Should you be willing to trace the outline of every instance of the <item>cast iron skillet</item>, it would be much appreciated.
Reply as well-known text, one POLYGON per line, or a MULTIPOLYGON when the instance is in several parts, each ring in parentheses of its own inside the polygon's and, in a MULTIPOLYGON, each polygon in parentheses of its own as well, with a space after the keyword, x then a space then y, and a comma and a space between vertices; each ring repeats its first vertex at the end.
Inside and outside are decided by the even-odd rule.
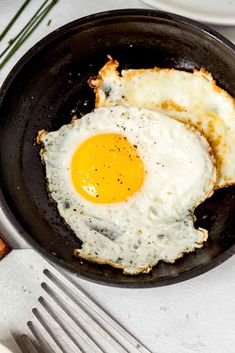
POLYGON ((185 18, 164 12, 137 9, 106 12, 86 17, 67 24, 46 37, 33 47, 18 63, 10 73, 2 87, 0 99, 0 158, 1 200, 2 208, 21 236, 25 238, 40 252, 63 267, 86 279, 105 284, 128 287, 145 287, 165 285, 187 279, 211 269, 231 256, 235 250, 235 187, 230 187, 217 191, 213 196, 197 209, 197 225, 209 229, 209 239, 203 248, 185 256, 173 265, 164 263, 158 264, 151 273, 137 276, 124 276, 121 271, 108 266, 91 264, 85 261, 81 264, 79 260, 73 257, 73 248, 80 246, 80 242, 62 221, 54 204, 49 203, 45 188, 44 168, 39 159, 39 146, 34 146, 34 139, 39 129, 54 130, 65 124, 70 122, 73 109, 80 116, 94 109, 94 94, 87 84, 88 77, 97 73, 107 59, 109 53, 122 64, 121 68, 145 68, 154 66, 189 70, 204 67, 213 74, 219 85, 235 97, 235 48, 233 44, 207 27, 185 18))

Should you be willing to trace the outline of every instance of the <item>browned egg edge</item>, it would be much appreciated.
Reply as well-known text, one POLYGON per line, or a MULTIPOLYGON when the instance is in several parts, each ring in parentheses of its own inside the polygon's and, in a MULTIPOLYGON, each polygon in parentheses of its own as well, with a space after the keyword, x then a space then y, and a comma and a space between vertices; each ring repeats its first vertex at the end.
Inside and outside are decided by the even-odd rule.
MULTIPOLYGON (((101 258, 97 259, 97 258, 91 256, 81 255, 80 253, 80 249, 74 249, 73 253, 75 257, 79 257, 80 259, 84 259, 90 262, 100 264, 106 264, 116 268, 123 269, 123 274, 128 275, 137 275, 141 273, 149 273, 152 269, 159 261, 152 265, 150 265, 144 268, 140 268, 136 270, 136 272, 131 273, 126 272, 123 266, 117 264, 111 261, 105 260, 101 258)), ((195 248, 187 248, 180 253, 174 258, 166 260, 160 260, 169 263, 174 263, 177 259, 181 258, 184 254, 190 252, 195 251, 195 248)), ((48 132, 43 129, 39 130, 35 140, 37 144, 43 144, 42 139, 48 132)), ((199 247, 196 248, 202 247, 204 242, 208 239, 208 234, 207 230, 202 228, 198 228, 204 235, 200 242, 198 243, 199 247)), ((56 201, 52 198, 50 191, 47 177, 45 177, 47 194, 48 196, 49 202, 53 202, 57 205, 56 201)), ((41 159, 42 163, 44 163, 44 147, 42 147, 39 152, 41 159)), ((213 189, 211 189, 205 199, 213 194, 213 189)), ((70 228, 66 221, 64 220, 65 225, 70 228)), ((188 126, 188 129, 195 129, 190 126, 188 126)), ((71 122, 77 121, 75 117, 71 122)), ((195 215, 193 215, 195 222, 196 218, 195 215)), ((195 211, 193 209, 192 213, 195 211)), ((212 156, 213 158, 213 153, 212 156)))
MULTIPOLYGON (((105 105, 105 99, 103 96, 103 91, 101 88, 106 77, 111 72, 119 80, 121 76, 117 70, 119 63, 118 61, 113 59, 109 54, 108 56, 108 60, 100 70, 99 69, 98 75, 90 77, 88 81, 89 86, 94 90, 95 96, 95 107, 97 108, 105 105)), ((205 79, 210 81, 215 91, 219 92, 228 99, 230 100, 235 110, 235 99, 227 92, 217 85, 211 74, 203 66, 200 70, 196 69, 193 70, 193 73, 198 73, 205 79)), ((163 71, 167 72, 172 71, 177 71, 173 68, 156 68, 142 69, 131 69, 127 70, 125 74, 130 77, 143 72, 154 72, 163 71)), ((222 163, 221 158, 217 154, 215 150, 216 146, 213 146, 213 144, 208 141, 211 147, 216 160, 216 166, 217 176, 218 180, 221 176, 220 171, 220 166, 222 163)), ((231 181, 225 178, 224 184, 220 184, 219 185, 217 181, 214 186, 214 190, 234 185, 235 181, 231 181)), ((179 106, 173 102, 168 101, 164 103, 178 111, 185 111, 184 107, 179 106)), ((189 121, 187 123, 192 126, 202 134, 208 140, 208 136, 200 128, 200 126, 193 124, 189 121)), ((172 118, 181 122, 185 124, 185 120, 179 118, 171 115, 172 118)), ((189 75, 192 75, 192 72, 188 72, 184 70, 178 70, 189 75)), ((215 144, 220 141, 214 141, 215 144)))
POLYGON ((189 253, 194 251, 197 249, 202 247, 204 242, 208 239, 208 232, 207 230, 202 228, 198 228, 199 231, 203 232, 203 237, 198 244, 198 246, 194 248, 192 247, 187 248, 183 251, 178 254, 175 258, 164 260, 160 260, 153 264, 143 268, 139 268, 134 272, 130 273, 125 271, 125 270, 124 266, 118 264, 111 261, 102 259, 103 258, 98 258, 87 255, 81 255, 80 253, 80 249, 74 249, 74 255, 75 257, 79 257, 80 259, 84 259, 90 262, 105 265, 110 265, 115 268, 122 269, 124 275, 137 275, 141 273, 149 273, 160 261, 173 264, 177 260, 181 258, 182 258, 185 253, 189 253))

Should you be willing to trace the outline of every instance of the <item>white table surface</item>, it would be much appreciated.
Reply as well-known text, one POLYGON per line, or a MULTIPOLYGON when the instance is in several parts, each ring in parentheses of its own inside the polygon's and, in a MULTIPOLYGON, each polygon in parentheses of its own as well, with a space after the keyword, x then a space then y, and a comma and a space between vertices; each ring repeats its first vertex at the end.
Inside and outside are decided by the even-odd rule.
MULTIPOLYGON (((137 336, 150 348, 157 353, 219 353, 223 352, 230 353, 235 353, 235 301, 234 297, 235 289, 235 256, 225 263, 205 274, 186 282, 162 288, 136 290, 111 288, 83 281, 84 287, 103 304, 107 303, 108 307, 115 316, 119 316, 129 329, 134 331, 137 336)), ((24 53, 39 40, 55 29, 68 22, 80 17, 93 13, 106 10, 122 8, 151 8, 138 0, 60 0, 48 16, 40 26, 23 45, 0 72, 0 86, 13 66, 24 53), (52 19, 51 25, 47 26, 48 19, 52 19)), ((7 221, 0 210, 0 231, 14 248, 26 248, 30 247, 26 242, 22 240, 7 221)), ((2 30, 23 0, 0 0, 0 30, 2 30)), ((21 29, 29 15, 42 3, 38 0, 33 0, 0 45, 0 51, 4 49, 7 41, 21 29)), ((212 26, 219 32, 235 43, 235 27, 212 26)), ((1 287, 0 289, 0 309, 1 307, 1 287)))

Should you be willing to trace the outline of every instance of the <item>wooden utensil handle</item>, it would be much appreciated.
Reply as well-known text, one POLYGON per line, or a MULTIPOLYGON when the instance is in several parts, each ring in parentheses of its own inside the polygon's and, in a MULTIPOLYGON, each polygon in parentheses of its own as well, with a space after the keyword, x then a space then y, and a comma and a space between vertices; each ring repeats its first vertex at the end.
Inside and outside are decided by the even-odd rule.
POLYGON ((10 249, 9 247, 4 240, 0 237, 0 260, 4 258, 3 257, 9 253, 10 249))

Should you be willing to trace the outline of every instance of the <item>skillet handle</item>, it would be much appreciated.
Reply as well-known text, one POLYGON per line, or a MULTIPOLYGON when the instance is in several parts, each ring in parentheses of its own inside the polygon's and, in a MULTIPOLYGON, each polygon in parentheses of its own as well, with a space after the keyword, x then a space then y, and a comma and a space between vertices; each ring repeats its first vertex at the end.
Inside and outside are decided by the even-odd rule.
POLYGON ((0 236, 0 261, 10 252, 10 248, 2 238, 0 236))

